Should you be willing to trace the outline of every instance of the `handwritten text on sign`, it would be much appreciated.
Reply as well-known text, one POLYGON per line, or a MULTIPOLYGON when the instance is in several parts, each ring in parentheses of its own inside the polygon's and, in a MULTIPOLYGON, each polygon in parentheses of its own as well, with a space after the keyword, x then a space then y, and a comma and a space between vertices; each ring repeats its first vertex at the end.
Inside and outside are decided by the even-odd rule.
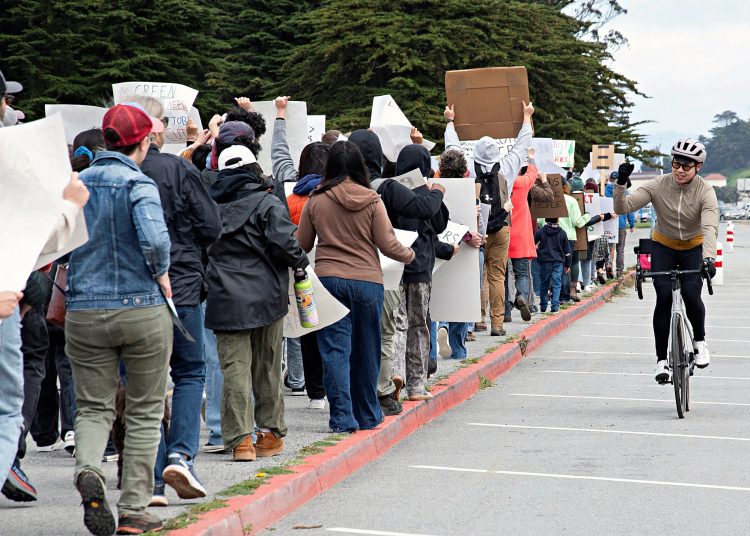
POLYGON ((554 193, 554 198, 552 202, 542 202, 532 200, 530 207, 532 218, 559 218, 568 216, 567 208, 562 185, 562 177, 558 174, 548 174, 547 179, 554 193))

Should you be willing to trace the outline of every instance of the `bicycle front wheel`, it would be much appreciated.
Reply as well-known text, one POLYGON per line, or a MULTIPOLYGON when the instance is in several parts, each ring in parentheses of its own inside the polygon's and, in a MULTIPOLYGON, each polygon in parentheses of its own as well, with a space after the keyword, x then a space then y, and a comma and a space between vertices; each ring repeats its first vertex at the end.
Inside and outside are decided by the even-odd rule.
POLYGON ((670 351, 671 355, 672 375, 678 417, 682 419, 688 410, 689 384, 689 365, 685 349, 682 328, 682 319, 679 314, 674 314, 672 318, 671 329, 671 346, 670 351))

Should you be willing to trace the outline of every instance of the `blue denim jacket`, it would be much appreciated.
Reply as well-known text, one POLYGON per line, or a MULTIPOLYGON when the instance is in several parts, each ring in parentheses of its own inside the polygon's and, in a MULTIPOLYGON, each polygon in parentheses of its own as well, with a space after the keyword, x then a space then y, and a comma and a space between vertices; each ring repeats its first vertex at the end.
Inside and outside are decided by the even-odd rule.
POLYGON ((90 191, 90 198, 84 209, 89 238, 88 242, 71 253, 68 274, 67 309, 72 310, 129 308, 157 305, 167 303, 155 278, 165 273, 169 268, 170 242, 157 187, 153 180, 144 175, 133 161, 118 152, 103 151, 98 153, 89 168, 80 173, 80 178, 90 191))

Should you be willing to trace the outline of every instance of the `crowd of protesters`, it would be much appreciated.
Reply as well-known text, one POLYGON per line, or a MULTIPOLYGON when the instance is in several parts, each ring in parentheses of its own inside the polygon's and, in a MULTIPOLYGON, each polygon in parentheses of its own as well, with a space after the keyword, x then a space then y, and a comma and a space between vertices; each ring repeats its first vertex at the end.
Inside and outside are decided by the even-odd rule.
MULTIPOLYGON (((531 146, 533 105, 523 103, 523 123, 513 148, 505 155, 492 137, 477 140, 472 157, 465 156, 453 123, 453 107, 445 107, 445 147, 435 171, 418 129, 393 163, 384 158, 379 137, 370 130, 330 131, 304 148, 295 167, 285 132, 288 97, 276 98, 276 118, 262 117, 247 97, 212 118, 206 131, 188 128, 188 143, 181 155, 163 154, 165 111, 159 99, 136 96, 108 109, 100 126, 78 134, 69 150, 74 173, 64 193, 65 207, 43 253, 58 251, 72 233, 78 212, 84 213, 90 240, 53 264, 30 275, 24 293, 0 292, 0 479, 4 496, 15 501, 35 501, 38 493, 21 467, 28 433, 42 452, 62 447, 75 457, 74 483, 81 495, 85 525, 92 534, 138 534, 162 528, 162 522, 145 508, 166 505, 165 485, 184 499, 207 496, 196 469, 198 452, 223 453, 242 463, 282 453, 286 434, 284 394, 308 396, 311 411, 329 410, 329 428, 336 433, 372 429, 403 410, 402 400, 430 400, 426 380, 437 369, 438 357, 466 359, 466 344, 481 330, 501 338, 516 309, 522 322, 548 310, 552 313, 608 279, 622 273, 626 228, 634 229, 631 215, 620 215, 620 243, 612 250, 604 237, 576 245, 576 229, 619 216, 615 214, 582 214, 570 191, 599 189, 570 172, 564 182, 567 217, 536 220, 530 212, 530 200, 552 202, 553 192, 531 146), (444 322, 430 316, 431 283, 436 259, 449 260, 463 247, 479 249, 482 319, 478 322, 444 322), (315 246, 315 271, 325 289, 350 311, 343 319, 297 339, 283 339, 283 321, 288 312, 289 269, 306 268, 315 246), (468 232, 457 246, 438 240, 451 217, 444 201, 445 187, 431 180, 436 177, 473 180, 478 204, 490 205, 488 222, 476 222, 486 233, 468 232), (103 462, 119 460, 118 520, 107 505, 103 462), (399 290, 385 290, 378 252, 405 265, 399 290), (272 169, 261 169, 258 158, 268 121, 274 121, 271 148, 272 169), (64 290, 66 310, 64 326, 50 318, 50 295, 64 290), (427 182, 413 190, 392 178, 418 169, 427 182), (400 243, 393 229, 413 230, 418 236, 409 248, 400 243), (202 414, 209 440, 201 447, 202 414), (295 183, 288 197, 283 183, 295 183)), ((0 76, 0 126, 11 129, 24 115, 10 106, 23 87, 0 76)))

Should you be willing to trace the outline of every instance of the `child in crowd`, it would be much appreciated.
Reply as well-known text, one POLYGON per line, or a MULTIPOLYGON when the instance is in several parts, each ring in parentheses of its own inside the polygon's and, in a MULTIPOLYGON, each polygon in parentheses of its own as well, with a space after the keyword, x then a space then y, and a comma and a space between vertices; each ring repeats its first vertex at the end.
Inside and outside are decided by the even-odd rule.
POLYGON ((548 294, 551 286, 551 312, 556 314, 559 310, 562 281, 562 274, 570 270, 572 258, 570 244, 565 233, 559 225, 557 218, 547 218, 545 226, 537 230, 534 236, 534 240, 537 248, 537 259, 540 265, 541 280, 540 297, 540 312, 547 312, 548 294))

